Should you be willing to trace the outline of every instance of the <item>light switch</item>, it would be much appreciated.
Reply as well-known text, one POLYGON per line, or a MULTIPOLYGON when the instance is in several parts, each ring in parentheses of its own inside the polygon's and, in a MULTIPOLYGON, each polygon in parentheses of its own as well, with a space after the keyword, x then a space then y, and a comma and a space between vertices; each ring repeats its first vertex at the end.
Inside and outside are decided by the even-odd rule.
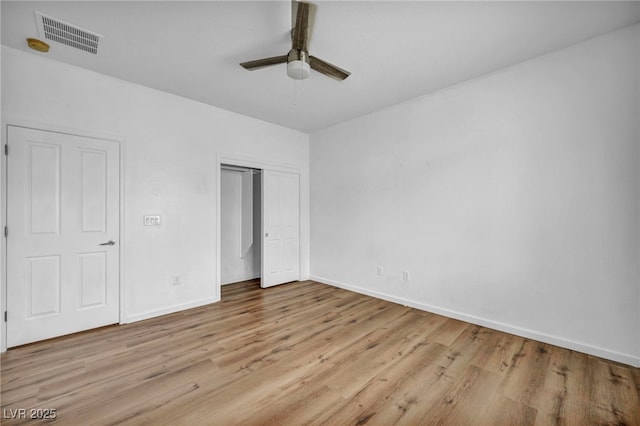
POLYGON ((160 216, 158 215, 145 215, 144 218, 144 226, 159 226, 160 224, 160 216))

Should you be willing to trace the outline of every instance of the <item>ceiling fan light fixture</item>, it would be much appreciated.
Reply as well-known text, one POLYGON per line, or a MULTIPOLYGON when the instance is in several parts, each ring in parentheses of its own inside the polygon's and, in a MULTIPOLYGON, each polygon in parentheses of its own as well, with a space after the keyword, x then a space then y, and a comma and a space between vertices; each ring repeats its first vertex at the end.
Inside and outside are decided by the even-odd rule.
POLYGON ((297 80, 302 80, 308 78, 311 72, 309 61, 309 53, 303 50, 291 49, 288 54, 287 61, 287 75, 291 78, 297 80))
POLYGON ((310 74, 311 70, 309 63, 302 60, 295 60, 287 63, 287 75, 291 78, 297 80, 302 80, 308 78, 310 74))

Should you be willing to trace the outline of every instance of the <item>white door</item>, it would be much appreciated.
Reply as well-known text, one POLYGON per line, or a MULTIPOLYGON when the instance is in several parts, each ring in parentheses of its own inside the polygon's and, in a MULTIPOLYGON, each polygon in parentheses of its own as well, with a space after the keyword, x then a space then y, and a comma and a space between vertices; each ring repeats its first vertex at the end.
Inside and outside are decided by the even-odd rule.
POLYGON ((119 146, 116 142, 45 131, 8 126, 7 187, 7 342, 9 347, 119 322, 119 146))
POLYGON ((263 189, 262 194, 263 245, 262 254, 262 270, 261 283, 262 287, 267 287, 288 282, 299 280, 300 263, 299 258, 300 237, 299 222, 299 174, 264 170, 262 178, 263 189))

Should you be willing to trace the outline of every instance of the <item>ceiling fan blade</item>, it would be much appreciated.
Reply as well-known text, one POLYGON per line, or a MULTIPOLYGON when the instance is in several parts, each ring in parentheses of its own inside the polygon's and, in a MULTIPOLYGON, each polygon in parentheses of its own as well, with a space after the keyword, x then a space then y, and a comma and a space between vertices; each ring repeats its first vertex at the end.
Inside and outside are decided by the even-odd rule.
POLYGON ((292 26, 292 49, 308 51, 308 46, 315 13, 315 5, 309 3, 292 0, 292 21, 295 15, 295 21, 292 26))
POLYGON ((287 55, 278 56, 266 58, 240 63, 241 66, 248 70, 253 70, 263 68, 269 66, 287 62, 287 55))
POLYGON ((347 78, 351 73, 338 67, 333 65, 318 58, 310 55, 310 66, 312 69, 337 80, 343 80, 347 78))

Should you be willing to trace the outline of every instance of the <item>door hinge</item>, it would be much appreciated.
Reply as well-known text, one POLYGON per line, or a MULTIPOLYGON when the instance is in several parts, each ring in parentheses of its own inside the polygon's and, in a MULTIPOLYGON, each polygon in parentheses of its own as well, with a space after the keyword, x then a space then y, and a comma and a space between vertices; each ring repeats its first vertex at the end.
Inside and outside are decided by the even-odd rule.
POLYGON ((9 148, 8 149, 8 144, 5 144, 4 147, 4 152, 5 156, 8 156, 8 152, 9 148))
POLYGON ((5 238, 8 237, 8 228, 6 225, 4 228, 4 234, 5 238))
POLYGON ((7 322, 8 318, 8 316, 7 311, 4 311, 4 321, 7 322))

